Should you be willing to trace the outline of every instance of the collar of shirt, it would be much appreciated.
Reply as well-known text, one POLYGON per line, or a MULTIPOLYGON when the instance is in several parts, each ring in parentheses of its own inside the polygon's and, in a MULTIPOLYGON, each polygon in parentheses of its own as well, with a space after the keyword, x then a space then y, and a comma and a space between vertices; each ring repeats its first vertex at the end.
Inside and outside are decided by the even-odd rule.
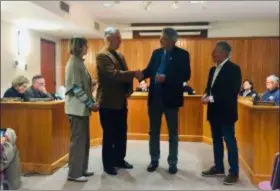
POLYGON ((73 55, 71 56, 83 62, 85 61, 85 59, 75 55, 73 55))
POLYGON ((222 68, 222 67, 229 59, 230 58, 226 58, 222 63, 218 65, 216 62, 215 66, 216 64, 216 68, 222 68))
POLYGON ((272 94, 279 90, 279 88, 276 88, 270 91, 269 89, 268 92, 272 94))
POLYGON ((244 93, 246 95, 250 93, 251 92, 250 88, 249 90, 245 90, 244 93))

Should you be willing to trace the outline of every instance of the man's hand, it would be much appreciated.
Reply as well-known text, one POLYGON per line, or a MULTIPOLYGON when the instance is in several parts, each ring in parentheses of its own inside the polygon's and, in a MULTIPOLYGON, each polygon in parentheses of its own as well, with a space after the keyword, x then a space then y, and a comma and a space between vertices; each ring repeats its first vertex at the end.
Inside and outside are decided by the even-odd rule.
POLYGON ((99 110, 99 104, 93 104, 92 108, 90 109, 94 112, 100 111, 99 110))
POLYGON ((41 86, 40 89, 40 91, 46 94, 47 94, 46 88, 43 86, 41 86))
POLYGON ((166 76, 163 74, 158 74, 158 76, 157 74, 155 78, 158 83, 163 83, 165 80, 166 76))
POLYGON ((135 71, 135 76, 139 81, 143 79, 144 77, 143 73, 139 70, 137 71, 135 71))
POLYGON ((5 137, 1 137, 1 144, 4 144, 7 140, 7 138, 5 137))
POLYGON ((209 96, 208 98, 206 94, 204 94, 201 99, 201 102, 204 104, 208 104, 210 101, 209 96))
POLYGON ((124 96, 127 98, 131 96, 133 92, 133 90, 131 90, 124 96))

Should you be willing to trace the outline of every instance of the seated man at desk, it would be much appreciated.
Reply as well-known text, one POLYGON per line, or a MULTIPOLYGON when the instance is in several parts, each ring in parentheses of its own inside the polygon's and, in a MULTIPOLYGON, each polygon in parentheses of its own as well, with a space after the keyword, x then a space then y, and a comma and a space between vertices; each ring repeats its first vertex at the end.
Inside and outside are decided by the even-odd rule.
POLYGON ((267 90, 263 95, 261 101, 271 101, 275 102, 275 104, 279 106, 279 92, 280 94, 279 87, 279 78, 277 76, 273 75, 272 75, 268 77, 267 76, 266 82, 266 86, 267 90))
POLYGON ((187 93, 189 94, 187 95, 195 95, 195 90, 194 92, 193 88, 188 85, 188 82, 184 82, 183 84, 184 92, 187 93))
POLYGON ((35 75, 32 79, 32 86, 27 89, 24 94, 24 97, 25 101, 29 101, 31 97, 32 98, 50 98, 48 99, 52 100, 54 99, 52 95, 51 94, 47 92, 46 87, 45 80, 43 76, 41 75, 35 75))
POLYGON ((136 92, 148 92, 149 90, 148 86, 145 80, 143 80, 138 84, 140 85, 136 88, 136 92))

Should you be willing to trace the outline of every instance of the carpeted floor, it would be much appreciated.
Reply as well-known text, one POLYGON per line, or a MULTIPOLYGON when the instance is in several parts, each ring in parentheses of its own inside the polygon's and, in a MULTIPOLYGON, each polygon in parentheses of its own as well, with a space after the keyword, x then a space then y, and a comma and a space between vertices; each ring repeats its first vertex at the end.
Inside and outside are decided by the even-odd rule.
MULTIPOLYGON (((212 147, 202 143, 181 142, 179 145, 179 161, 178 166, 179 170, 176 175, 171 175, 166 172, 167 168, 168 142, 161 142, 161 157, 159 169, 153 173, 149 173, 145 170, 149 162, 148 141, 128 141, 127 155, 126 160, 130 163, 134 165, 134 169, 130 170, 118 170, 119 174, 116 176, 109 176, 103 172, 101 157, 101 147, 95 147, 91 148, 90 155, 89 166, 95 173, 94 177, 90 177, 88 182, 84 183, 80 183, 68 182, 66 179, 68 170, 67 165, 56 172, 52 175, 48 176, 40 176, 23 177, 22 181, 23 181, 22 189, 51 190, 134 190, 257 190, 250 182, 248 178, 242 170, 241 170, 239 183, 233 186, 226 186, 222 184, 222 178, 205 178, 200 176, 201 170, 207 168, 212 165, 213 158, 212 153, 212 147)), ((228 167, 227 161, 225 160, 226 167, 228 167)))

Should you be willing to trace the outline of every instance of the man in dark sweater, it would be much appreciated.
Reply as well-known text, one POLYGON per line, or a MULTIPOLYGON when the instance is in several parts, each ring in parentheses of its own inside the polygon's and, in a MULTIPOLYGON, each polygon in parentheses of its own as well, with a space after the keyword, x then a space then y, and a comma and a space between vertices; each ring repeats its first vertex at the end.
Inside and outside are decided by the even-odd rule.
POLYGON ((277 76, 273 75, 272 75, 268 77, 267 76, 266 83, 267 90, 262 97, 262 101, 269 101, 273 102, 277 105, 280 105, 280 100, 279 82, 279 78, 277 76))
POLYGON ((27 89, 24 94, 24 100, 29 102, 30 98, 50 98, 48 99, 52 100, 54 99, 52 95, 46 91, 46 86, 44 77, 40 75, 35 75, 32 79, 32 86, 27 89))

